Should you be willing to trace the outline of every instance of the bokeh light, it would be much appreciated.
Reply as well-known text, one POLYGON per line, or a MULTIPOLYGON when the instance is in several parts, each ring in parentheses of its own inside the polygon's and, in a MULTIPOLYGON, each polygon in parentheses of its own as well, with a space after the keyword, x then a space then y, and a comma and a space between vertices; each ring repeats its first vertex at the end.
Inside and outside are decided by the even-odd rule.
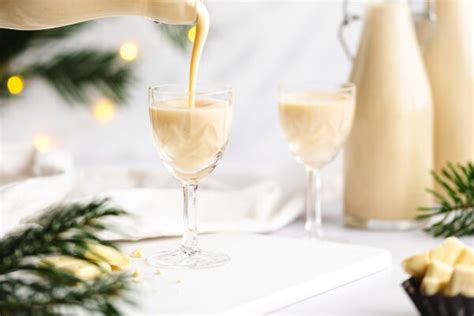
POLYGON ((36 149, 40 152, 46 152, 52 149, 54 145, 53 139, 48 135, 44 133, 39 133, 34 136, 33 140, 33 144, 36 149))
POLYGON ((196 26, 191 26, 193 27, 189 28, 187 35, 188 36, 188 40, 192 43, 194 43, 196 34, 196 26))
POLYGON ((119 53, 121 58, 126 61, 132 61, 136 59, 138 55, 138 49, 137 45, 131 42, 125 42, 120 46, 119 53))
POLYGON ((113 102, 108 99, 103 98, 99 100, 94 103, 92 108, 95 119, 101 123, 106 123, 112 120, 115 116, 116 111, 116 107, 113 103, 113 102))
POLYGON ((7 88, 10 94, 15 95, 19 94, 23 91, 24 85, 24 81, 22 77, 18 75, 16 75, 9 77, 9 79, 7 81, 7 88))

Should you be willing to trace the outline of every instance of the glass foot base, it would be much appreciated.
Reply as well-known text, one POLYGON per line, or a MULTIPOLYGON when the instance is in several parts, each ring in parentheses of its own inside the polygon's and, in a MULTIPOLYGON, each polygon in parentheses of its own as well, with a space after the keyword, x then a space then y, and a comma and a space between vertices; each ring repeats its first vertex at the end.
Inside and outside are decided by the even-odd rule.
POLYGON ((423 227, 427 222, 408 219, 396 220, 369 219, 361 218, 347 213, 344 216, 345 225, 349 227, 358 228, 362 228, 372 230, 395 231, 400 231, 417 229, 423 227))
POLYGON ((305 240, 320 241, 324 241, 340 243, 349 243, 349 240, 345 239, 344 237, 328 235, 324 232, 320 231, 321 232, 315 232, 305 231, 300 237, 300 238, 305 240))
POLYGON ((149 257, 148 257, 147 261, 150 265, 161 268, 176 269, 202 269, 218 267, 224 265, 230 261, 230 257, 224 253, 204 251, 199 249, 197 250, 191 250, 181 247, 180 249, 163 251, 149 257))

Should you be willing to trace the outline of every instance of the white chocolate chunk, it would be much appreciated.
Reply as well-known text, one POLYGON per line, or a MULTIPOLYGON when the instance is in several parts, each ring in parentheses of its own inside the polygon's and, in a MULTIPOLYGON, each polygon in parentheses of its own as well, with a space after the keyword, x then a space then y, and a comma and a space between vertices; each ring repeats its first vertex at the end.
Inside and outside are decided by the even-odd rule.
POLYGON ((426 271, 428 265, 430 261, 429 257, 428 252, 420 254, 419 254, 409 257, 402 261, 402 265, 405 271, 409 274, 416 277, 420 277, 424 275, 426 271))
POLYGON ((41 260, 41 264, 47 264, 66 271, 83 280, 91 280, 96 278, 102 274, 112 271, 110 265, 104 262, 98 262, 97 265, 91 263, 84 260, 77 259, 73 257, 65 256, 54 256, 52 257, 47 257, 41 260))
POLYGON ((425 275, 422 281, 421 285, 421 289, 424 294, 429 295, 433 295, 443 290, 446 284, 450 280, 453 270, 453 269, 450 265, 438 260, 434 260, 428 264, 425 275))
POLYGON ((105 262, 111 265, 113 270, 120 270, 124 268, 130 264, 130 260, 128 256, 117 250, 113 248, 106 246, 98 244, 88 244, 89 251, 85 255, 88 259, 94 260, 98 262, 105 262))
POLYGON ((432 260, 438 260, 452 266, 455 264, 459 256, 465 247, 465 246, 458 238, 454 237, 448 237, 443 243, 429 251, 429 258, 432 260))
POLYGON ((52 256, 50 257, 46 257, 41 260, 41 263, 48 264, 46 265, 51 265, 57 268, 61 268, 70 264, 73 262, 77 261, 78 259, 68 256, 52 256))
POLYGON ((433 295, 441 291, 443 287, 442 281, 441 283, 439 279, 432 277, 424 277, 421 284, 421 291, 426 295, 433 295))
POLYGON ((133 281, 138 283, 139 282, 140 282, 142 277, 142 273, 141 270, 137 269, 133 271, 132 276, 133 277, 133 281))
POLYGON ((433 295, 437 293, 442 293, 448 296, 455 296, 461 294, 470 297, 474 297, 474 250, 466 246, 458 239, 454 237, 450 237, 438 246, 425 253, 418 254, 405 259, 402 263, 404 270, 411 275, 418 278, 423 277, 421 285, 422 292, 427 295, 433 295))
POLYGON ((433 260, 433 261, 429 263, 426 271, 425 278, 435 278, 439 280, 439 281, 443 283, 447 283, 450 279, 453 271, 453 267, 441 261, 437 260, 433 260))
POLYGON ((474 266, 463 265, 459 265, 454 268, 451 280, 447 284, 445 289, 444 294, 448 296, 455 296, 460 294, 469 297, 474 297, 474 266))
POLYGON ((130 255, 130 257, 137 258, 143 258, 143 252, 141 248, 137 248, 137 249, 133 251, 130 255))
POLYGON ((474 268, 474 250, 470 248, 467 247, 463 249, 457 260, 456 265, 466 265, 473 266, 474 268))
MULTIPOLYGON (((73 268, 73 271, 70 272, 74 273, 74 275, 82 280, 92 280, 98 277, 103 273, 100 269, 100 268, 95 265, 91 264, 87 264, 85 265, 73 268)), ((68 270, 68 267, 64 268, 68 270)))

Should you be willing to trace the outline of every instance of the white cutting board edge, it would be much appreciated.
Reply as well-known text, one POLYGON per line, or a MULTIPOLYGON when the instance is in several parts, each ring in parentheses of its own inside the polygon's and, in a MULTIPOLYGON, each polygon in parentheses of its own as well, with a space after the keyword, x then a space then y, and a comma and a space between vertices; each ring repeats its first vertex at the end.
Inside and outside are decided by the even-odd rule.
MULTIPOLYGON (((228 250, 232 262, 220 268, 193 271, 163 269, 159 276, 154 275, 151 268, 146 263, 146 258, 134 259, 133 266, 143 271, 148 283, 154 285, 144 292, 145 305, 139 310, 131 311, 134 315, 177 314, 193 314, 200 313, 224 315, 264 314, 272 312, 368 276, 391 266, 391 255, 387 250, 349 244, 302 240, 285 237, 244 233, 220 233, 202 235, 200 239, 204 248, 228 250), (159 290, 154 294, 155 285, 159 290)), ((130 252, 137 248, 143 248, 146 257, 158 250, 174 248, 181 242, 177 239, 149 240, 125 244, 123 251, 130 252)))
POLYGON ((262 314, 273 312, 286 307, 345 285, 356 281, 382 271, 390 267, 392 258, 390 253, 386 250, 380 249, 380 253, 376 256, 356 264, 351 267, 352 269, 346 268, 319 278, 319 279, 309 281, 276 293, 272 295, 262 298, 238 307, 224 313, 225 315, 262 314), (356 274, 350 270, 358 270, 356 274))

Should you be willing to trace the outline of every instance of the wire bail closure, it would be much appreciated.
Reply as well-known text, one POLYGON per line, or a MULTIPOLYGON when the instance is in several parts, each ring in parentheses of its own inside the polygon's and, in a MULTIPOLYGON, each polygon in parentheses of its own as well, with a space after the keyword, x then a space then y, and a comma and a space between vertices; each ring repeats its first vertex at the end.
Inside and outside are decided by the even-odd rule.
MULTIPOLYGON (((343 18, 339 26, 338 31, 338 38, 346 56, 350 62, 353 62, 355 58, 350 49, 345 37, 345 33, 346 27, 350 25, 353 22, 361 20, 361 16, 356 14, 351 14, 348 8, 349 4, 349 0, 343 0, 342 8, 343 18)), ((436 0, 425 0, 425 7, 424 12, 418 15, 419 16, 415 15, 415 19, 420 20, 426 20, 434 26, 437 21, 436 6, 436 0)))
POLYGON ((338 30, 338 38, 340 42, 346 56, 350 62, 354 62, 354 57, 350 50, 349 46, 345 38, 345 30, 347 26, 353 22, 361 20, 361 16, 354 14, 350 14, 348 8, 349 4, 349 0, 343 0, 342 8, 343 18, 343 19, 340 24, 338 30))

